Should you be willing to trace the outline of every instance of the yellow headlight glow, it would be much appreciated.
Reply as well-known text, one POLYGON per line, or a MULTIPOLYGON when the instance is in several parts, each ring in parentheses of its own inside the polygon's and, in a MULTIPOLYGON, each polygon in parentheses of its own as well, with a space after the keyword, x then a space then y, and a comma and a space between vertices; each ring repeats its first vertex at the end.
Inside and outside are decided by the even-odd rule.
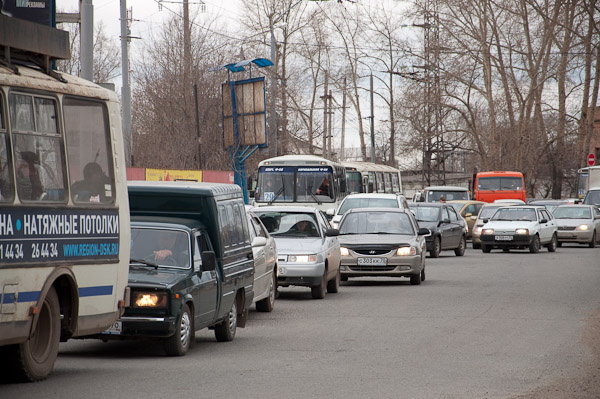
POLYGON ((166 292, 133 292, 132 295, 133 296, 132 301, 134 307, 141 308, 166 308, 168 300, 166 292))
POLYGON ((416 255, 416 249, 413 247, 401 247, 397 249, 396 254, 398 256, 403 256, 416 255))

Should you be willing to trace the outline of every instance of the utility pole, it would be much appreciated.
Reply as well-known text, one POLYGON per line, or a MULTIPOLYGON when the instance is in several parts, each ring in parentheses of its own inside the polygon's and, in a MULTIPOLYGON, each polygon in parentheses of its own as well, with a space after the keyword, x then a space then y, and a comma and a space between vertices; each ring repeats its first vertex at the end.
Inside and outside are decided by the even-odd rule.
POLYGON ((129 58, 128 51, 130 38, 129 25, 129 20, 127 14, 127 7, 126 0, 120 0, 121 45, 121 53, 122 59, 121 63, 122 69, 122 87, 121 91, 122 115, 122 125, 125 147, 125 157, 127 166, 133 166, 132 156, 133 142, 131 132, 131 97, 129 71, 129 58))
POLYGON ((328 104, 327 110, 328 120, 328 158, 326 159, 331 159, 332 155, 332 113, 333 115, 332 108, 332 92, 330 89, 328 92, 327 102, 328 104))
POLYGON ((80 0, 80 5, 81 23, 80 27, 81 31, 80 47, 81 55, 81 77, 89 81, 93 81, 93 33, 94 29, 93 12, 93 7, 92 0, 80 0))
POLYGON ((328 74, 326 70, 325 72, 324 94, 322 98, 324 102, 323 127, 323 148, 324 158, 328 158, 327 148, 328 148, 327 144, 328 120, 327 109, 328 101, 327 103, 328 83, 328 74))
POLYGON ((375 163, 375 143, 374 120, 374 90, 373 75, 371 71, 370 80, 370 88, 371 114, 370 118, 371 140, 371 162, 375 163))
POLYGON ((342 119, 341 136, 340 161, 345 161, 345 126, 346 104, 346 86, 347 82, 345 77, 343 83, 343 90, 342 113, 342 119))

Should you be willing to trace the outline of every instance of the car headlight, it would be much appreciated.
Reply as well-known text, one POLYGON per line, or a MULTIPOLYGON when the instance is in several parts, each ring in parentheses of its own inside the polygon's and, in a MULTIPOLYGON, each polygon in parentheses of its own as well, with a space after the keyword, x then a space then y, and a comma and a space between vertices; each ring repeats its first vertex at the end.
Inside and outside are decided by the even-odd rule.
POLYGON ((494 229, 489 228, 487 229, 482 229, 482 230, 481 234, 484 235, 490 235, 494 234, 494 229))
POLYGON ((515 234, 520 235, 529 235, 529 230, 526 228, 519 228, 515 230, 515 234))
POLYGON ((398 256, 403 256, 416 255, 417 251, 416 252, 416 248, 412 247, 401 247, 397 249, 396 254, 398 256))
POLYGON ((317 260, 317 255, 289 255, 288 258, 288 262, 299 263, 315 263, 317 260))
POLYGON ((482 226, 477 226, 475 227, 474 227, 473 231, 474 235, 475 233, 477 234, 481 234, 482 230, 482 226))
POLYGON ((591 229, 591 226, 586 224, 582 224, 582 225, 577 226, 576 231, 587 231, 591 229))
POLYGON ((348 248, 344 247, 340 247, 340 252, 341 256, 349 256, 349 252, 348 248))
POLYGON ((132 291, 132 307, 137 308, 162 308, 166 309, 168 305, 168 296, 167 292, 163 291, 150 291, 132 291))

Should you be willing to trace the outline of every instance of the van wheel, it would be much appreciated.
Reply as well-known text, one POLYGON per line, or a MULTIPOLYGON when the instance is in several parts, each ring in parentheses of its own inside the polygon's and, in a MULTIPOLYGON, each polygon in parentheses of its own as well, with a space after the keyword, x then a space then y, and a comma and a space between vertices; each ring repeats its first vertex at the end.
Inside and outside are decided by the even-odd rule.
POLYGON ((327 270, 325 270, 323 275, 319 284, 315 286, 311 286, 311 295, 313 299, 323 299, 325 296, 327 288, 327 283, 326 278, 327 270))
POLYGON ((276 287, 277 283, 276 278, 275 271, 272 273, 272 277, 269 283, 269 292, 267 297, 261 300, 256 303, 256 310, 260 312, 270 312, 274 309, 274 305, 276 297, 276 287))
POLYGON ((2 354, 3 363, 7 366, 8 373, 17 381, 28 381, 32 382, 42 380, 48 377, 54 366, 58 353, 59 348, 61 323, 60 318, 60 304, 55 288, 51 287, 48 292, 44 301, 32 333, 28 340, 21 344, 7 346, 2 354))
POLYGON ((195 337, 191 313, 189 306, 185 304, 182 310, 182 312, 179 318, 178 328, 172 336, 166 339, 164 345, 166 354, 169 356, 183 356, 190 347, 192 340, 195 337))
POLYGON ((218 342, 225 342, 232 341, 235 337, 237 325, 237 309, 236 300, 234 299, 231 309, 226 318, 221 322, 215 326, 215 336, 218 342))

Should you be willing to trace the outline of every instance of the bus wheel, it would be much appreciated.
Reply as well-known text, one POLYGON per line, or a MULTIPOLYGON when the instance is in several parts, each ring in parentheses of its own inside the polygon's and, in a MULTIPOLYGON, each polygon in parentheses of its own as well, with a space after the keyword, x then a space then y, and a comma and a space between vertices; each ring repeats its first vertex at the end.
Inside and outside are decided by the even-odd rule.
POLYGON ((13 370, 16 379, 20 381, 39 381, 47 378, 52 370, 58 354, 60 337, 60 309, 58 297, 54 287, 51 287, 45 298, 32 334, 27 341, 22 344, 12 346, 9 351, 15 368, 13 370))

